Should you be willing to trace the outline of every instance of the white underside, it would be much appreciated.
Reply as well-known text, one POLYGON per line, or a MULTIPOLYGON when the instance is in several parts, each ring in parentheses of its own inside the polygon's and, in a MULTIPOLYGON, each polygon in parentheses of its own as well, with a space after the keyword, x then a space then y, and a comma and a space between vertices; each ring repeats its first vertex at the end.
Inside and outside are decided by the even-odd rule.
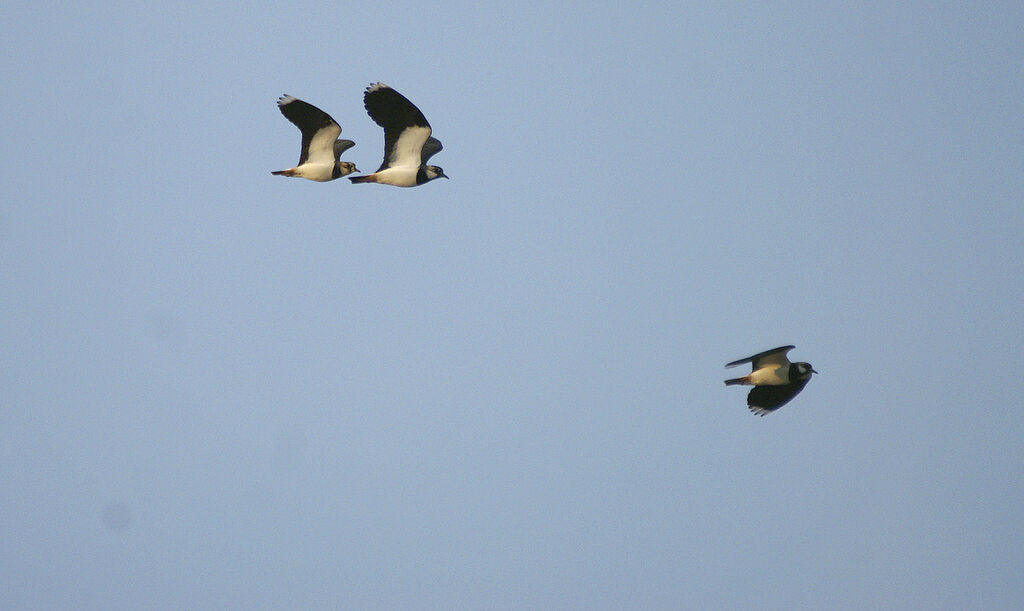
POLYGON ((334 169, 333 159, 330 164, 315 164, 307 163, 292 169, 296 176, 315 181, 324 182, 332 180, 334 169))
POLYGON ((785 385, 790 383, 788 377, 788 365, 784 367, 773 365, 772 366, 764 367, 755 371, 750 374, 750 382, 754 385, 758 386, 771 385, 785 385))
POLYGON ((414 167, 391 167, 378 171, 374 175, 376 182, 401 187, 411 187, 416 186, 416 177, 419 169, 419 165, 414 167))

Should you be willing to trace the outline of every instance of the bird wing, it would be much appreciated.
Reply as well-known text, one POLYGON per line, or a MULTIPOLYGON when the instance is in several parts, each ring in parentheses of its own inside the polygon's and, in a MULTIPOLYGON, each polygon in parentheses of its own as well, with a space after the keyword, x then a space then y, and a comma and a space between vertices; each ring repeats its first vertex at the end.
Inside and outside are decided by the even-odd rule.
POLYGON ((442 143, 437 139, 431 136, 427 140, 423 146, 421 153, 421 162, 425 165, 432 156, 443 149, 442 143))
POLYGON ((809 380, 809 378, 789 384, 783 385, 775 385, 755 386, 748 394, 747 402, 750 410, 757 415, 763 416, 783 406, 800 393, 809 380))
POLYGON ((391 167, 419 167, 422 163, 422 150, 431 133, 431 128, 421 111, 401 94, 383 83, 373 83, 364 92, 364 106, 372 120, 384 129, 385 141, 383 162, 378 171, 391 167))
POLYGON ((336 159, 334 152, 334 144, 342 130, 339 124, 325 112, 310 104, 289 95, 284 95, 278 101, 279 109, 286 118, 300 129, 302 136, 302 146, 298 165, 302 165, 308 161, 318 164, 332 164, 336 159))
POLYGON ((757 370, 763 367, 771 365, 782 366, 790 364, 786 354, 796 346, 790 345, 776 348, 756 354, 752 356, 729 363, 725 366, 728 368, 734 367, 746 363, 752 363, 753 370, 757 370))
POLYGON ((346 139, 339 139, 334 142, 333 149, 335 161, 339 160, 341 155, 347 150, 355 145, 354 141, 346 139))

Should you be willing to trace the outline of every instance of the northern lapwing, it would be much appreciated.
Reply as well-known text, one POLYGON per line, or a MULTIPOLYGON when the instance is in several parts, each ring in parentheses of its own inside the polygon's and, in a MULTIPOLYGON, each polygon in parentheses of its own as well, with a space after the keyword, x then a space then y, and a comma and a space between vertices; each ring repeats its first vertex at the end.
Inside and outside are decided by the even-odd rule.
POLYGON ((748 363, 752 363, 752 373, 743 377, 725 380, 725 385, 751 385, 755 386, 748 394, 747 401, 749 409, 754 413, 762 417, 786 404, 802 390, 813 374, 817 373, 808 362, 791 363, 785 355, 796 346, 790 345, 776 348, 726 364, 727 368, 748 363))
POLYGON ((405 97, 385 84, 377 82, 366 88, 364 95, 364 105, 370 118, 384 129, 384 161, 375 173, 363 176, 348 177, 354 183, 368 183, 372 182, 402 187, 414 187, 439 177, 448 178, 440 167, 427 165, 429 158, 443 149, 441 142, 431 136, 431 127, 420 110, 405 97))
POLYGON ((275 175, 298 177, 321 182, 330 181, 358 171, 354 163, 339 161, 340 155, 355 144, 352 140, 338 139, 342 130, 340 126, 331 116, 314 106, 289 95, 285 95, 278 99, 279 110, 286 118, 300 129, 302 140, 300 158, 297 167, 271 173, 275 175))

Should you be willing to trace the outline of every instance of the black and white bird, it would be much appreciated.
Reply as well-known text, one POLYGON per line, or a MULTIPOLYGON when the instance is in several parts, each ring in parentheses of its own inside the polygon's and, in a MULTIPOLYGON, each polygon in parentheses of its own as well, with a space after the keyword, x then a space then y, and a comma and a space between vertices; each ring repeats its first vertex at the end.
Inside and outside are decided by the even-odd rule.
POLYGON ((785 355, 796 346, 789 345, 776 348, 742 359, 727 364, 726 367, 733 367, 747 363, 752 363, 752 373, 743 377, 725 380, 725 385, 751 385, 755 386, 748 394, 747 400, 749 408, 752 412, 762 417, 786 404, 798 394, 810 380, 812 374, 817 373, 808 362, 791 363, 785 355))
POLYGON ((441 142, 431 136, 431 127, 420 110, 401 94, 380 82, 369 85, 364 94, 364 105, 370 118, 384 129, 384 158, 382 164, 374 174, 348 178, 354 183, 379 183, 402 187, 414 187, 439 177, 448 178, 440 167, 427 165, 429 158, 443 149, 441 142))
POLYGON ((299 177, 321 182, 330 181, 358 171, 354 163, 339 161, 341 154, 356 144, 350 140, 338 138, 342 130, 340 126, 331 116, 314 106, 289 95, 285 95, 278 99, 279 110, 286 118, 300 129, 302 140, 300 157, 298 166, 284 170, 271 172, 272 174, 293 177, 299 177))

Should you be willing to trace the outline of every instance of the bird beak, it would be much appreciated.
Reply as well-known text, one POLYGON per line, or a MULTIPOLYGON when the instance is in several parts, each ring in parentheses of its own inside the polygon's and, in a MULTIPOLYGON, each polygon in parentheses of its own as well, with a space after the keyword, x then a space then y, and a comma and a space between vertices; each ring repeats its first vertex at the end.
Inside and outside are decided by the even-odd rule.
POLYGON ((810 371, 815 374, 816 374, 820 373, 818 372, 812 368, 811 367, 810 371))
POLYGON ((441 173, 440 176, 446 179, 451 179, 448 176, 443 173, 441 173))

